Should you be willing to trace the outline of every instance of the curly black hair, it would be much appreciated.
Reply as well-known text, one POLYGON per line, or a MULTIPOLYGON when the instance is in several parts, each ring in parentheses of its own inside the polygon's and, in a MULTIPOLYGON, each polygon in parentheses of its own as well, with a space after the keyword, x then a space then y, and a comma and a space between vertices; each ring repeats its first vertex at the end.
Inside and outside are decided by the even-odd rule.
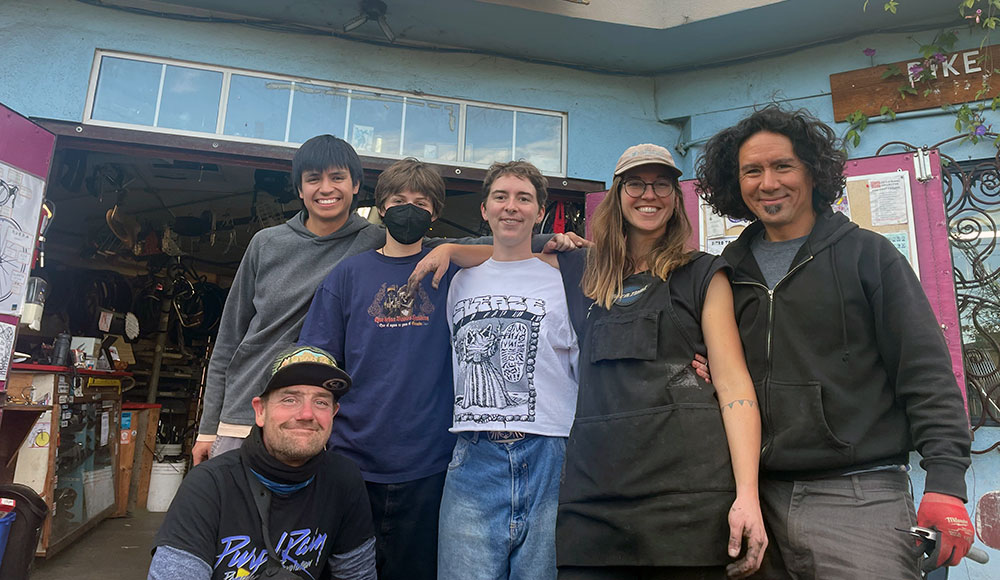
POLYGON ((795 154, 808 169, 814 182, 813 206, 817 213, 830 206, 840 194, 844 184, 844 167, 847 157, 840 147, 840 143, 831 128, 805 110, 787 111, 775 104, 770 104, 747 117, 734 126, 718 133, 707 142, 697 162, 696 177, 696 191, 718 214, 732 218, 751 221, 757 219, 743 201, 739 182, 739 149, 746 140, 757 133, 764 131, 784 135, 791 140, 795 154))

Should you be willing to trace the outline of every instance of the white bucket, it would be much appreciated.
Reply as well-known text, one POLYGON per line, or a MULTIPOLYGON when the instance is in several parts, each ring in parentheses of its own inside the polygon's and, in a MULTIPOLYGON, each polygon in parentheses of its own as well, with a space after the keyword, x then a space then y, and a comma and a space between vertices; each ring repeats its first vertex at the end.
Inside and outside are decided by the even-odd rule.
POLYGON ((157 457, 161 458, 165 456, 180 456, 182 453, 182 444, 167 444, 157 443, 155 446, 155 453, 157 457))
POLYGON ((166 512, 183 478, 187 462, 181 461, 179 462, 154 462, 151 469, 149 488, 146 509, 151 512, 166 512))

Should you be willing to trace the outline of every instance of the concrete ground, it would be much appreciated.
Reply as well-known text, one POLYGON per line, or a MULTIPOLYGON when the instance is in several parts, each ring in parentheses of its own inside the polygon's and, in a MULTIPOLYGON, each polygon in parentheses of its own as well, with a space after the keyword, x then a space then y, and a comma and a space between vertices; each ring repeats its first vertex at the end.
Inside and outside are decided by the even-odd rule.
POLYGON ((136 510, 131 517, 106 519, 69 546, 49 559, 36 558, 33 571, 30 576, 31 580, 139 580, 145 579, 150 561, 150 549, 154 535, 166 514, 136 510))

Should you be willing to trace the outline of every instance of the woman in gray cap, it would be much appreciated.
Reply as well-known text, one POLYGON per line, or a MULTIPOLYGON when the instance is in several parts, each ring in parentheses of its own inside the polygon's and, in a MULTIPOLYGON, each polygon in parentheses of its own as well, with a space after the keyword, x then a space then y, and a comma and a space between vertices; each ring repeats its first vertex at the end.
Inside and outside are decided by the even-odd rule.
POLYGON ((579 393, 575 420, 568 440, 557 527, 557 553, 560 580, 592 580, 742 577, 758 569, 767 542, 758 501, 757 484, 760 443, 760 416, 736 325, 727 265, 721 258, 688 248, 691 226, 684 209, 678 178, 681 173, 666 148, 644 143, 628 148, 617 162, 611 189, 592 215, 593 246, 588 254, 583 275, 583 293, 592 300, 581 341, 579 393), (712 384, 699 377, 689 363, 696 354, 707 355, 712 364, 712 384))

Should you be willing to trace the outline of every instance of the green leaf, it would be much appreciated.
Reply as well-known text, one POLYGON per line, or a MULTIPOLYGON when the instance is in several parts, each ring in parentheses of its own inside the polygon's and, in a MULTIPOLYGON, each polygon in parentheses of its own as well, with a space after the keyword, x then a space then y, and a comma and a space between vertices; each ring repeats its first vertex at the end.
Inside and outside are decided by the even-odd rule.
POLYGON ((940 46, 945 49, 940 52, 948 52, 952 49, 958 38, 957 34, 953 31, 948 31, 940 35, 937 41, 940 46))
POLYGON ((880 77, 884 80, 893 77, 898 76, 902 76, 903 72, 896 65, 892 65, 887 67, 880 77))
POLYGON ((962 131, 962 124, 961 119, 957 119, 955 123, 955 131, 959 133, 963 132, 962 131))
POLYGON ((887 117, 892 120, 895 120, 896 116, 895 112, 892 108, 887 105, 883 105, 880 110, 880 115, 887 117))
POLYGON ((896 10, 899 3, 895 0, 890 0, 884 4, 884 11, 889 12, 896 15, 896 10))

